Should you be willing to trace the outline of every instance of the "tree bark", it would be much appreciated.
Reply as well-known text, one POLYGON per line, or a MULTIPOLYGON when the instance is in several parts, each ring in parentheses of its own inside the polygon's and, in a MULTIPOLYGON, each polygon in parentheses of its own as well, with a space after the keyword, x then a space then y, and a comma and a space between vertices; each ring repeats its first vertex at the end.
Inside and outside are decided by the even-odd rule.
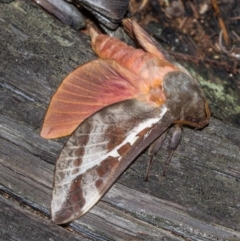
POLYGON ((240 240, 240 158, 239 154, 240 140, 240 129, 212 118, 209 126, 201 131, 185 128, 181 143, 176 151, 168 168, 167 176, 163 180, 162 173, 167 153, 165 144, 157 156, 150 173, 149 182, 144 182, 148 158, 147 154, 142 154, 121 177, 100 202, 89 212, 81 218, 73 222, 64 230, 50 221, 50 203, 55 161, 66 139, 52 140, 44 140, 39 135, 40 130, 47 107, 51 97, 65 76, 79 65, 95 58, 89 44, 89 40, 87 36, 68 27, 49 16, 38 6, 29 0, 23 1, 18 0, 8 4, 0 4, 0 24, 0 54, 1 58, 0 71, 0 188, 1 192, 0 201, 0 212, 1 240, 42 240, 48 238, 60 240, 93 240, 240 240), (41 232, 37 231, 40 227, 41 232))

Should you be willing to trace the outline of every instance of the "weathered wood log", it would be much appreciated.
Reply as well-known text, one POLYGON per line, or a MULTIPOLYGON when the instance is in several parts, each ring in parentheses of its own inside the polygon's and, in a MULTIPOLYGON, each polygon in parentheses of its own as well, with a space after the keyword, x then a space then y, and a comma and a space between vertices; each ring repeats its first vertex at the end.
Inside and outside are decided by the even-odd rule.
POLYGON ((51 18, 32 2, 28 1, 15 1, 6 5, 1 3, 0 10, 0 42, 0 54, 1 58, 0 73, 0 188, 2 195, 1 199, 0 212, 1 240, 8 240, 42 240, 46 237, 53 239, 64 240, 69 239, 80 240, 82 234, 86 239, 105 240, 240 240, 240 158, 239 154, 240 144, 240 129, 212 118, 210 125, 202 131, 195 131, 191 129, 185 128, 181 144, 175 153, 167 172, 167 176, 163 181, 162 172, 167 154, 166 145, 159 153, 153 165, 149 178, 149 182, 144 182, 148 156, 143 153, 121 177, 100 202, 88 213, 78 220, 71 223, 69 227, 79 234, 72 234, 68 229, 64 230, 47 220, 50 215, 50 205, 54 165, 56 159, 66 139, 52 140, 44 140, 39 135, 40 128, 50 99, 63 78, 71 71, 79 65, 94 58, 87 36, 70 28, 51 18), (34 231, 34 235, 26 237, 20 228, 23 223, 34 231), (39 227, 42 235, 36 239, 39 227), (6 200, 6 194, 12 197, 6 200))
POLYGON ((65 230, 58 226, 52 223, 44 217, 40 218, 39 219, 39 215, 34 215, 33 210, 29 211, 24 209, 23 206, 20 206, 12 201, 0 197, 0 216, 1 214, 0 223, 1 230, 0 233, 0 240, 33 240, 37 241, 48 240, 60 240, 58 241, 70 240, 77 241, 77 240, 88 241, 92 239, 85 238, 81 235, 65 230))

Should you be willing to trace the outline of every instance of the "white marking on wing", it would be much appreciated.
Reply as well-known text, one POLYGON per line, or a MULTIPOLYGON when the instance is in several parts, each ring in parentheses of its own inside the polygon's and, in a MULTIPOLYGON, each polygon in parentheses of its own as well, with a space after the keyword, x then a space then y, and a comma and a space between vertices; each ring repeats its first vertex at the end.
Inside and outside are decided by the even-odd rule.
POLYGON ((116 158, 120 157, 120 155, 115 147, 111 152, 108 153, 108 156, 112 156, 112 157, 116 158))
MULTIPOLYGON (((131 145, 133 145, 135 142, 139 137, 137 136, 136 135, 133 139, 128 141, 130 144, 131 145)), ((139 133, 139 132, 138 131, 138 133, 139 133)))
MULTIPOLYGON (((99 165, 99 163, 109 157, 109 156, 117 158, 120 160, 120 154, 118 153, 118 149, 125 145, 127 143, 131 143, 129 144, 133 145, 139 137, 137 135, 143 130, 152 126, 158 122, 163 116, 167 111, 167 110, 166 106, 164 106, 158 118, 154 118, 148 119, 145 121, 141 123, 130 131, 132 133, 128 133, 127 137, 124 141, 109 152, 105 152, 105 154, 90 162, 87 156, 83 156, 82 161, 79 172, 74 175, 71 176, 71 180, 72 180, 79 175, 83 174, 84 173, 89 169, 93 168, 95 166, 99 165)), ((95 156, 99 154, 97 153, 96 155, 96 153, 91 156, 95 156)))
MULTIPOLYGON (((124 141, 109 152, 105 152, 105 154, 95 159, 91 161, 85 156, 83 156, 82 161, 83 161, 79 168, 79 172, 75 174, 67 175, 62 179, 61 183, 57 184, 55 183, 56 186, 60 186, 56 189, 55 190, 56 194, 53 195, 54 199, 54 205, 56 206, 52 206, 53 213, 61 209, 62 204, 64 200, 65 199, 61 197, 66 197, 68 190, 69 192, 68 187, 63 185, 71 185, 72 181, 77 177, 82 174, 87 172, 90 169, 97 165, 110 156, 117 158, 118 157, 119 162, 121 159, 121 157, 117 150, 123 146, 127 143, 129 143, 133 145, 139 137, 136 135, 146 128, 152 127, 155 124, 162 118, 167 111, 168 109, 164 105, 158 118, 154 118, 148 119, 140 124, 134 128, 128 133, 127 137, 124 141), (61 193, 61 195, 58 194, 61 193)), ((99 197, 98 191, 95 185, 94 188, 91 184, 88 188, 88 189, 84 195, 85 200, 92 200, 92 196, 96 196, 94 198, 94 200, 99 197), (92 190, 89 189, 91 186, 92 190)), ((83 207, 87 209, 90 204, 88 203, 88 205, 83 207)), ((91 156, 96 156, 96 152, 95 154, 91 156)), ((83 181, 86 183, 86 180, 83 181)))

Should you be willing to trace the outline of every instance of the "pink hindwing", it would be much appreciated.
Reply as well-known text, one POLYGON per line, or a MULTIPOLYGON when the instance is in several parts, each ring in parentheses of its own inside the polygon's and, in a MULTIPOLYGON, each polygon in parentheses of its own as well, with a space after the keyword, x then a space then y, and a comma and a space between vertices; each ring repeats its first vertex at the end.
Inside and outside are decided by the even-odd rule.
POLYGON ((138 76, 132 73, 120 65, 114 60, 109 59, 107 60, 97 59, 78 68, 67 76, 54 95, 49 106, 44 122, 41 133, 41 136, 48 139, 55 138, 68 135, 72 133, 82 121, 95 112, 104 107, 117 102, 135 97, 138 92, 138 88, 131 83, 140 81, 138 76))

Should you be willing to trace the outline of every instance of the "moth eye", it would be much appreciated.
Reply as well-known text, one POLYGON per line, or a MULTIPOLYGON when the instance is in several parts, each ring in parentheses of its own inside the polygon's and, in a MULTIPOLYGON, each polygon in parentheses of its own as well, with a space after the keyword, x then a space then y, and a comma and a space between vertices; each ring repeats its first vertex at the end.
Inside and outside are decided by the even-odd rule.
POLYGON ((199 119, 192 117, 186 117, 186 120, 191 122, 194 123, 199 123, 200 122, 199 119))

